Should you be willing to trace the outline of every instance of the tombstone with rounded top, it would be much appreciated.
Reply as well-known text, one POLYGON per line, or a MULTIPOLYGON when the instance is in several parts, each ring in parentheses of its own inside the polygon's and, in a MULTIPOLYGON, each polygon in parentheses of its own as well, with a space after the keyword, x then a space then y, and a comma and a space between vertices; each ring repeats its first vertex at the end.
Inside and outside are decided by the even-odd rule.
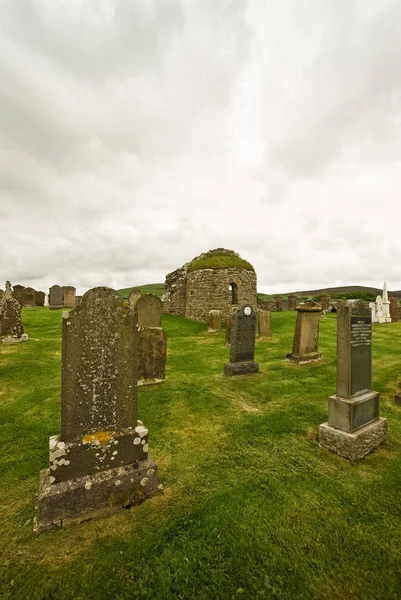
POLYGON ((31 307, 35 306, 35 300, 36 292, 33 288, 29 287, 25 287, 22 294, 22 305, 25 307, 31 307))
POLYGON ((254 360, 256 329, 256 313, 250 305, 246 304, 233 313, 232 317, 230 351, 230 362, 225 364, 224 373, 229 376, 250 374, 259 372, 259 365, 254 360))
POLYGON ((62 288, 58 285, 53 285, 49 290, 49 309, 52 310, 58 310, 63 308, 63 301, 62 288))
POLYGON ((62 339, 61 434, 50 439, 50 469, 41 472, 38 521, 38 530, 78 519, 90 518, 91 514, 107 513, 114 509, 136 503, 158 491, 156 466, 148 454, 148 431, 137 419, 137 390, 138 338, 137 317, 131 306, 114 290, 102 287, 90 290, 83 296, 80 304, 71 311, 63 314, 62 339))
POLYGON ((15 297, 22 303, 23 292, 25 288, 23 285, 18 284, 13 286, 13 292, 15 297))
POLYGON ((163 307, 161 299, 153 294, 144 294, 139 296, 139 297, 131 292, 129 299, 130 305, 134 307, 138 315, 138 327, 161 327, 161 318, 163 307))
POLYGON ((35 305, 39 307, 43 307, 45 303, 45 293, 41 291, 36 291, 35 296, 35 305))

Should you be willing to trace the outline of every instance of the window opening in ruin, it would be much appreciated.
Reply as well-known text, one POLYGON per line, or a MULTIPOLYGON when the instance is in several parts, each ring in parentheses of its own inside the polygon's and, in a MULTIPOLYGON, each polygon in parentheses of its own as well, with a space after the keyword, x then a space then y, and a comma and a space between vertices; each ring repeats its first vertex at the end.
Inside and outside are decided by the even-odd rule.
POLYGON ((231 283, 229 287, 229 293, 231 298, 231 302, 232 304, 236 304, 238 303, 238 299, 237 284, 233 283, 231 283))

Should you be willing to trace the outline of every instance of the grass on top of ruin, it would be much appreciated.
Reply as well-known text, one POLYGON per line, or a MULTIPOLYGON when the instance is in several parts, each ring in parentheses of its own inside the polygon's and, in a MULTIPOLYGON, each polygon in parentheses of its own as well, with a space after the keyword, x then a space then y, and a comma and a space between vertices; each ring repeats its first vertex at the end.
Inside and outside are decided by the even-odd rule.
POLYGON ((381 393, 381 415, 389 419, 389 436, 375 452, 353 464, 318 447, 318 426, 327 419, 327 397, 335 392, 336 358, 336 315, 321 321, 320 347, 324 361, 300 367, 286 362, 285 354, 291 351, 296 312, 273 313, 273 339, 256 341, 256 359, 260 364, 260 375, 227 378, 223 374, 224 363, 228 361, 229 349, 224 346, 225 332, 208 333, 205 324, 165 315, 162 321, 168 335, 167 380, 162 384, 139 388, 139 417, 149 429, 149 449, 159 468, 159 479, 164 485, 164 494, 145 501, 142 505, 118 512, 109 517, 38 535, 32 533, 40 470, 48 466, 48 438, 59 432, 60 390, 61 311, 36 308, 23 310, 23 322, 30 341, 2 347, 0 358, 0 439, 0 504, 1 508, 0 597, 6 599, 175 599, 262 598, 299 599, 399 599, 401 586, 401 408, 392 400, 400 375, 401 353, 401 323, 373 326, 373 388, 381 393))

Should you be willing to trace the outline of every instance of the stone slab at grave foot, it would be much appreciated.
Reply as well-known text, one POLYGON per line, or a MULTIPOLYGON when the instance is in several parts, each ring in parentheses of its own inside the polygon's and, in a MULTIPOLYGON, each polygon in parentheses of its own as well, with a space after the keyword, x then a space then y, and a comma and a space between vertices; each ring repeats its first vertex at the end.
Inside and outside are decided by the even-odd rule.
POLYGON ((349 301, 344 305, 340 306, 337 313, 337 371, 336 394, 329 397, 328 406, 328 422, 321 425, 319 432, 319 442, 321 446, 349 460, 357 460, 366 455, 383 441, 387 432, 387 420, 379 417, 379 394, 371 389, 372 383, 372 321, 371 310, 368 304, 361 301, 349 301))
POLYGON ((148 453, 148 431, 137 418, 137 393, 138 337, 137 315, 132 307, 110 288, 95 288, 86 293, 77 307, 63 314, 62 341, 61 434, 50 438, 50 466, 41 472, 36 532, 109 513, 119 508, 138 503, 162 490, 157 478, 157 467, 148 453))
POLYGON ((321 306, 312 300, 307 300, 296 306, 297 316, 296 325, 294 334, 292 352, 286 356, 290 361, 300 365, 321 360, 322 356, 318 349, 320 318, 322 310, 321 306))
POLYGON ((231 318, 230 362, 225 364, 224 373, 229 376, 252 374, 260 372, 258 363, 254 361, 256 326, 256 314, 250 305, 245 304, 234 313, 231 318))

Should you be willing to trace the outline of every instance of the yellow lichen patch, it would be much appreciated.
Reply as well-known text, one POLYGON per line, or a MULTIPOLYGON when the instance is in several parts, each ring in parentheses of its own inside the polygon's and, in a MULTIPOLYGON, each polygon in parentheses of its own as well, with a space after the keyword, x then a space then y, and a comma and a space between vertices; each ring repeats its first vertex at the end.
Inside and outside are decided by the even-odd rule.
POLYGON ((91 434, 88 434, 83 437, 83 443, 85 444, 90 443, 94 443, 98 442, 101 445, 106 445, 114 435, 114 432, 108 431, 99 431, 91 434))

